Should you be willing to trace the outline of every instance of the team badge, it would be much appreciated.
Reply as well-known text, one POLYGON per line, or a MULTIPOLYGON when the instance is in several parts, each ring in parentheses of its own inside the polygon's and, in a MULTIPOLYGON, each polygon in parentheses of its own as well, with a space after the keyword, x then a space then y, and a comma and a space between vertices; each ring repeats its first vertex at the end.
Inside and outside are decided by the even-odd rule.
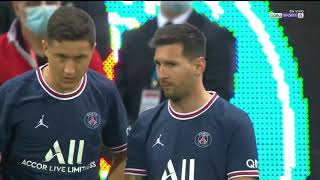
POLYGON ((95 129, 95 128, 99 127, 100 123, 100 117, 98 113, 94 112, 88 112, 85 116, 84 121, 85 125, 89 128, 91 129, 95 129))
POLYGON ((210 134, 208 132, 202 131, 203 132, 199 132, 195 137, 195 143, 198 147, 202 148, 206 148, 207 147, 211 144, 212 140, 212 138, 210 134))

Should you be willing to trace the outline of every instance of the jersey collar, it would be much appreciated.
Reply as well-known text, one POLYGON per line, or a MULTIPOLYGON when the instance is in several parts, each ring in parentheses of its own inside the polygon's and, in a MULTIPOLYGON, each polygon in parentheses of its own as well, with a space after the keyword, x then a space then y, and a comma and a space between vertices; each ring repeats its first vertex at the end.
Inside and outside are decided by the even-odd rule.
POLYGON ((45 81, 45 80, 42 73, 42 69, 48 65, 49 64, 45 64, 37 69, 36 72, 37 78, 42 88, 51 96, 56 99, 61 100, 70 100, 75 98, 81 95, 84 90, 86 86, 87 80, 87 74, 84 75, 79 86, 75 91, 68 93, 60 93, 51 88, 45 81))
POLYGON ((209 91, 210 94, 212 94, 212 96, 202 107, 195 111, 187 113, 180 113, 175 111, 171 106, 170 99, 168 102, 168 110, 171 116, 176 119, 183 120, 187 120, 192 119, 202 114, 207 111, 218 98, 219 97, 217 93, 213 91, 209 91))

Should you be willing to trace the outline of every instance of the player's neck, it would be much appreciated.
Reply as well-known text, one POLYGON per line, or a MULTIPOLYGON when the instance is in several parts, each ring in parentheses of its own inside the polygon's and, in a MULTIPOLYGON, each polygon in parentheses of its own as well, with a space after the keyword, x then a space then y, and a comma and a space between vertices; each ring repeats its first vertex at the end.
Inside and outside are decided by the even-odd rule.
POLYGON ((183 98, 177 101, 170 100, 171 107, 172 107, 174 111, 181 113, 186 113, 193 112, 199 109, 204 105, 211 99, 212 95, 203 88, 205 87, 203 87, 196 90, 195 90, 186 97, 183 98))
POLYGON ((44 80, 49 86, 52 89, 59 93, 68 93, 72 92, 77 89, 80 85, 81 81, 79 82, 77 86, 76 86, 72 89, 67 90, 63 88, 60 86, 59 85, 54 79, 52 73, 50 71, 49 65, 48 65, 42 69, 42 72, 44 80))

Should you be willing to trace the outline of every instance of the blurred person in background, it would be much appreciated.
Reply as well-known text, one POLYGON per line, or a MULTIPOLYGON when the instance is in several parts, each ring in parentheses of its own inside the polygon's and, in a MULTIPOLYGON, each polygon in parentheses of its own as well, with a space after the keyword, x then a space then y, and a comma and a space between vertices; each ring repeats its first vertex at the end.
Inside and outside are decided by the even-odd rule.
POLYGON ((4 33, 8 31, 11 23, 15 17, 14 13, 11 7, 10 6, 10 2, 8 1, 1 1, 0 4, 0 34, 4 33))
MULTIPOLYGON (((41 44, 41 40, 45 39, 48 20, 55 10, 62 5, 62 1, 13 1, 12 6, 17 17, 12 23, 8 32, 0 36, 0 85, 9 79, 10 79, 29 70, 34 69, 42 65, 47 63, 47 57, 45 57, 41 44)), ((105 73, 102 66, 102 61, 100 55, 95 48, 89 67, 105 76, 105 73)))
POLYGON ((157 29, 161 28, 169 24, 179 24, 188 23, 198 28, 207 38, 207 50, 206 59, 207 67, 204 73, 203 80, 205 88, 216 91, 220 96, 229 101, 233 97, 234 91, 234 76, 236 59, 235 50, 235 40, 232 34, 227 30, 210 21, 206 16, 200 14, 193 10, 190 1, 160 1, 160 12, 158 16, 148 21, 143 25, 137 29, 130 30, 123 33, 122 41, 122 46, 119 53, 119 62, 115 68, 115 80, 127 110, 130 122, 135 121, 140 113, 158 104, 166 98, 160 90, 158 83, 155 66, 153 61, 154 49, 148 48, 148 43, 157 29))

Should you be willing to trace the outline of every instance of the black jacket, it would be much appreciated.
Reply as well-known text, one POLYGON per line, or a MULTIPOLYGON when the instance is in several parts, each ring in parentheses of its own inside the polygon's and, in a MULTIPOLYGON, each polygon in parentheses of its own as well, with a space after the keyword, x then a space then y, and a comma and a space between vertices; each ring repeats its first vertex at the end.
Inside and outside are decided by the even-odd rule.
MULTIPOLYGON (((154 67, 153 66, 154 49, 151 49, 148 45, 148 43, 157 29, 157 18, 148 21, 139 28, 124 32, 122 38, 122 47, 119 53, 119 62, 115 68, 115 78, 117 86, 122 97, 128 114, 129 119, 131 122, 137 120, 140 104, 142 88, 149 88, 154 67)), ((195 26, 206 36, 207 40, 206 68, 203 81, 206 89, 215 91, 222 97, 227 100, 233 97, 234 90, 233 83, 234 85, 233 79, 235 68, 235 63, 236 59, 235 52, 235 40, 232 34, 224 28, 219 27, 216 23, 210 22, 208 18, 193 11, 187 22, 195 26)))

